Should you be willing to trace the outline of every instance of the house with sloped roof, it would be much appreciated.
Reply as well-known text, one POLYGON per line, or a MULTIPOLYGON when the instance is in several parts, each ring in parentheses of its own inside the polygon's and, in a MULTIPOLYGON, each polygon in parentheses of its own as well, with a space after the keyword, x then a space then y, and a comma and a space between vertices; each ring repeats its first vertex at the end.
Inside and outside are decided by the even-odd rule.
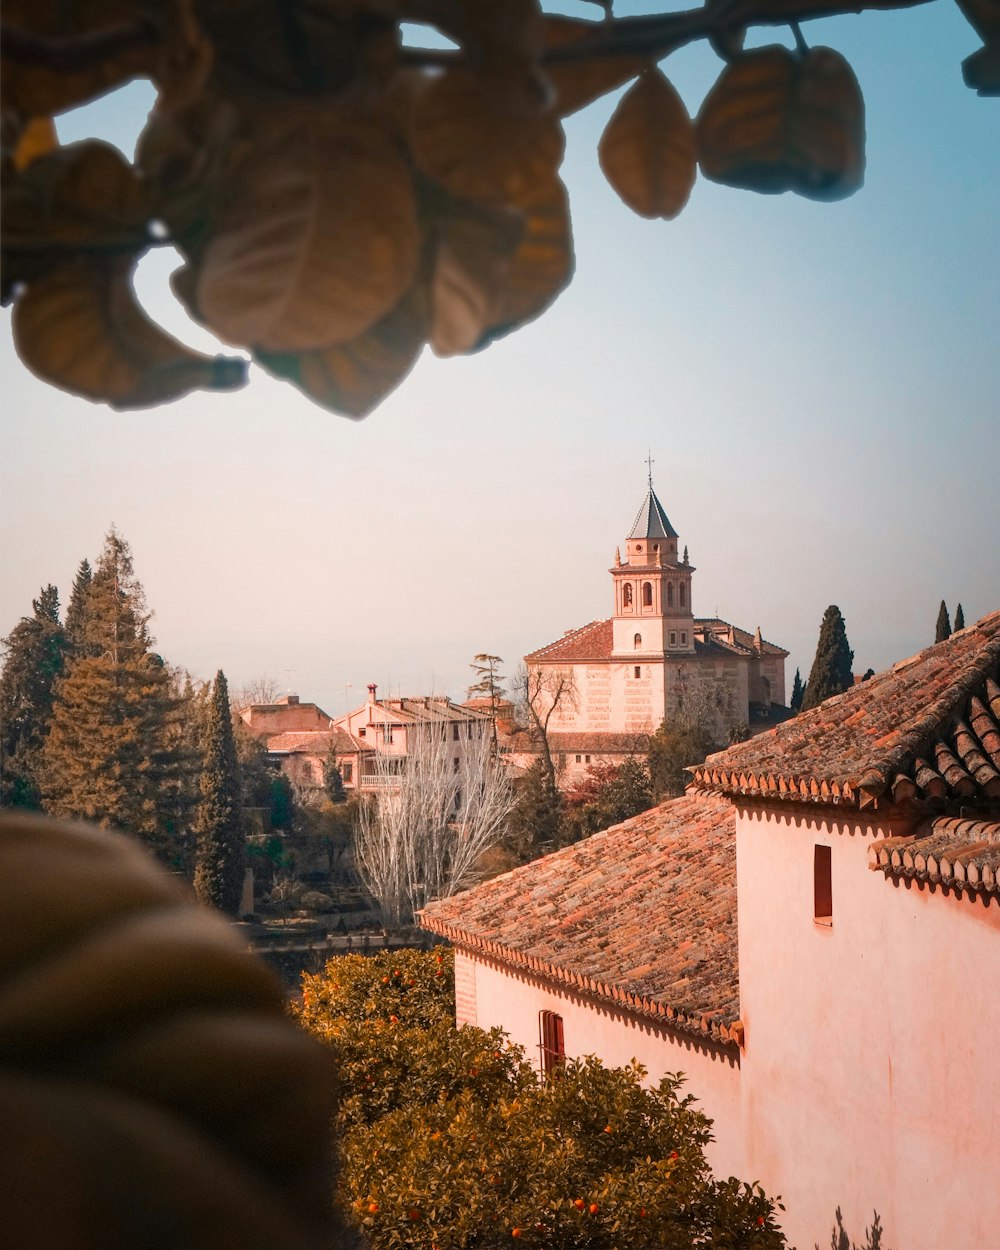
MULTIPOLYGON (((724 742, 733 727, 766 728, 786 715, 784 666, 787 650, 763 638, 759 627, 751 633, 717 617, 695 617, 693 595, 694 569, 686 547, 678 554, 679 538, 653 488, 651 473, 646 493, 625 542, 625 556, 616 548, 611 574, 614 610, 612 617, 591 622, 526 655, 529 698, 540 719, 546 722, 549 746, 562 784, 571 784, 597 762, 617 763, 645 751, 649 736, 665 721, 690 714, 712 725, 718 741, 724 742)), ((510 758, 523 766, 537 754, 538 744, 521 730, 504 743, 510 758)))
POLYGON ((1000 1030, 1000 611, 818 707, 710 758, 696 768, 687 794, 602 833, 426 909, 420 921, 456 946, 457 1022, 502 1026, 537 1059, 540 1072, 552 1071, 564 1056, 596 1053, 611 1064, 639 1058, 653 1080, 679 1069, 716 1128, 708 1159, 716 1173, 757 1180, 786 1204, 782 1219, 790 1243, 802 1250, 828 1245, 838 1210, 850 1237, 860 1245, 877 1212, 885 1245, 900 1250, 981 1250, 996 1243, 1000 1206, 1000 1070, 993 1055, 1000 1030))

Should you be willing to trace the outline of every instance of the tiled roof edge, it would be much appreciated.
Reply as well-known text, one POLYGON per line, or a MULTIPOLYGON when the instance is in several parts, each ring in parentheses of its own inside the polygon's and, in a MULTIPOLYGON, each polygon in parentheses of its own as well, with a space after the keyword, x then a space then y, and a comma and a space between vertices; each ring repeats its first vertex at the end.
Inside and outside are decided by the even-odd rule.
POLYGON ((420 925, 459 946, 482 953, 510 967, 528 971, 625 1008, 637 1014, 656 1020, 672 1029, 697 1038, 708 1039, 723 1047, 741 1049, 744 1038, 744 1026, 740 1018, 725 1022, 720 1016, 689 1011, 654 1001, 647 997, 584 975, 469 932, 420 912, 417 917, 420 925))
MULTIPOLYGON (((968 841, 942 846, 932 837, 910 836, 889 837, 872 844, 869 849, 869 870, 882 872, 886 878, 911 879, 924 883, 951 887, 958 892, 965 891, 971 895, 1000 896, 1000 857, 996 843, 988 841, 968 841)), ((973 827, 969 836, 975 839, 976 831, 973 827)), ((973 826, 981 822, 968 822, 973 826)))

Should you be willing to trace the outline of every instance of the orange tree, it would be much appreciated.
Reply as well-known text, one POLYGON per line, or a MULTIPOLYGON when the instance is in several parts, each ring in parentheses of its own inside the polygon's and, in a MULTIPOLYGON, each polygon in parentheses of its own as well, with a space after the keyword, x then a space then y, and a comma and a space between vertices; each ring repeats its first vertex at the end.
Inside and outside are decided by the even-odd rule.
POLYGON ((774 1220, 774 1205, 756 1185, 711 1178, 704 1156, 711 1123, 680 1090, 681 1077, 669 1074, 653 1089, 645 1085, 640 1065, 611 1070, 592 1057, 567 1063, 557 1079, 539 1084, 519 1047, 511 1046, 500 1031, 453 1027, 453 967, 450 952, 405 952, 332 959, 323 974, 304 978, 300 1020, 336 1051, 343 1085, 336 1127, 342 1161, 336 1202, 374 1249, 483 1250, 519 1243, 542 1247, 630 1248, 772 1250, 785 1244, 774 1220))
MULTIPOLYGON (((671 219, 684 209, 697 175, 737 188, 833 200, 859 189, 865 172, 864 101, 853 70, 838 50, 809 45, 801 27, 814 18, 873 9, 902 9, 928 0, 708 0, 687 10, 618 17, 610 0, 597 0, 603 21, 546 11, 539 0, 38 0, 5 0, 3 22, 4 302, 14 301, 15 345, 29 369, 60 388, 126 409, 177 398, 193 388, 227 389, 245 381, 246 358, 209 358, 180 345, 147 317, 134 297, 131 274, 148 248, 174 244, 185 260, 172 285, 192 317, 330 410, 362 416, 404 378, 426 344, 443 356, 474 351, 543 312, 571 280, 573 257, 568 197, 558 174, 564 151, 563 119, 605 93, 630 83, 599 143, 600 166, 624 203, 643 217, 671 219), (140 76, 152 79, 158 95, 132 163, 99 138, 59 147, 52 117, 140 76), (661 67, 672 52, 705 39, 720 57, 720 73, 693 119, 661 67), (744 48, 748 29, 790 26, 796 47, 744 48), (422 48, 404 39, 403 28, 425 30, 422 48)), ((982 94, 1000 94, 1000 27, 995 0, 956 0, 983 44, 964 61, 966 82, 982 94)))

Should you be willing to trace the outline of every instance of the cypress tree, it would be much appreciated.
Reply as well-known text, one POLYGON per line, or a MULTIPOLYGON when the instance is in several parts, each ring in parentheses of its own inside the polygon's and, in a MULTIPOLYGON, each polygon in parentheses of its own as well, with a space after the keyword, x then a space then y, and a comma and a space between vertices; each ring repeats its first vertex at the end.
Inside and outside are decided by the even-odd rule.
POLYGON ((67 639, 59 618, 59 603, 57 588, 50 584, 42 589, 38 598, 32 601, 33 615, 22 619, 3 642, 7 652, 0 681, 0 805, 39 808, 41 803, 39 780, 42 751, 52 715, 54 686, 63 669, 67 639))
POLYGON ((816 653, 806 686, 802 703, 803 711, 816 707, 827 699, 848 690, 853 684, 852 664, 854 655, 848 643, 844 620, 837 606, 831 605, 826 610, 822 621, 816 653))
POLYGON ((965 628, 965 624, 964 611, 961 603, 959 603, 956 609, 954 623, 954 632, 957 632, 965 628))
POLYGON ((940 606, 937 618, 935 632, 935 643, 943 641, 949 637, 952 631, 947 608, 944 600, 942 600, 940 606))
POLYGON ((246 864, 246 842, 241 796, 241 783, 226 678, 220 669, 215 679, 204 737, 204 764, 201 779, 201 800, 198 823, 198 848, 195 875, 195 888, 200 900, 232 915, 238 915, 246 864))
POLYGON ((797 668, 794 676, 789 706, 792 711, 796 713, 801 710, 804 692, 804 689, 799 668, 797 668))
POLYGON ((93 576, 79 603, 75 637, 63 676, 56 685, 50 729, 42 754, 41 775, 43 807, 55 816, 88 819, 106 826, 117 826, 143 838, 164 860, 176 861, 176 783, 184 762, 169 729, 178 711, 170 674, 160 657, 151 652, 144 593, 134 573, 129 545, 112 528, 93 576))

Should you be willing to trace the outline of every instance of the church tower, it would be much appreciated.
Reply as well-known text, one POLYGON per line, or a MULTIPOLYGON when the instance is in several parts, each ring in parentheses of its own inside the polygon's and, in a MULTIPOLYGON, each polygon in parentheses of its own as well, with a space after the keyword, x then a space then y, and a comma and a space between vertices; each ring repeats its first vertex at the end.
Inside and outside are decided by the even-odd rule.
POLYGON ((677 654, 693 654, 695 649, 691 586, 694 569, 688 562, 686 547, 682 557, 678 557, 678 537, 654 491, 650 472, 647 492, 627 539, 624 563, 618 548, 611 571, 614 587, 613 654, 616 659, 660 657, 677 654))

